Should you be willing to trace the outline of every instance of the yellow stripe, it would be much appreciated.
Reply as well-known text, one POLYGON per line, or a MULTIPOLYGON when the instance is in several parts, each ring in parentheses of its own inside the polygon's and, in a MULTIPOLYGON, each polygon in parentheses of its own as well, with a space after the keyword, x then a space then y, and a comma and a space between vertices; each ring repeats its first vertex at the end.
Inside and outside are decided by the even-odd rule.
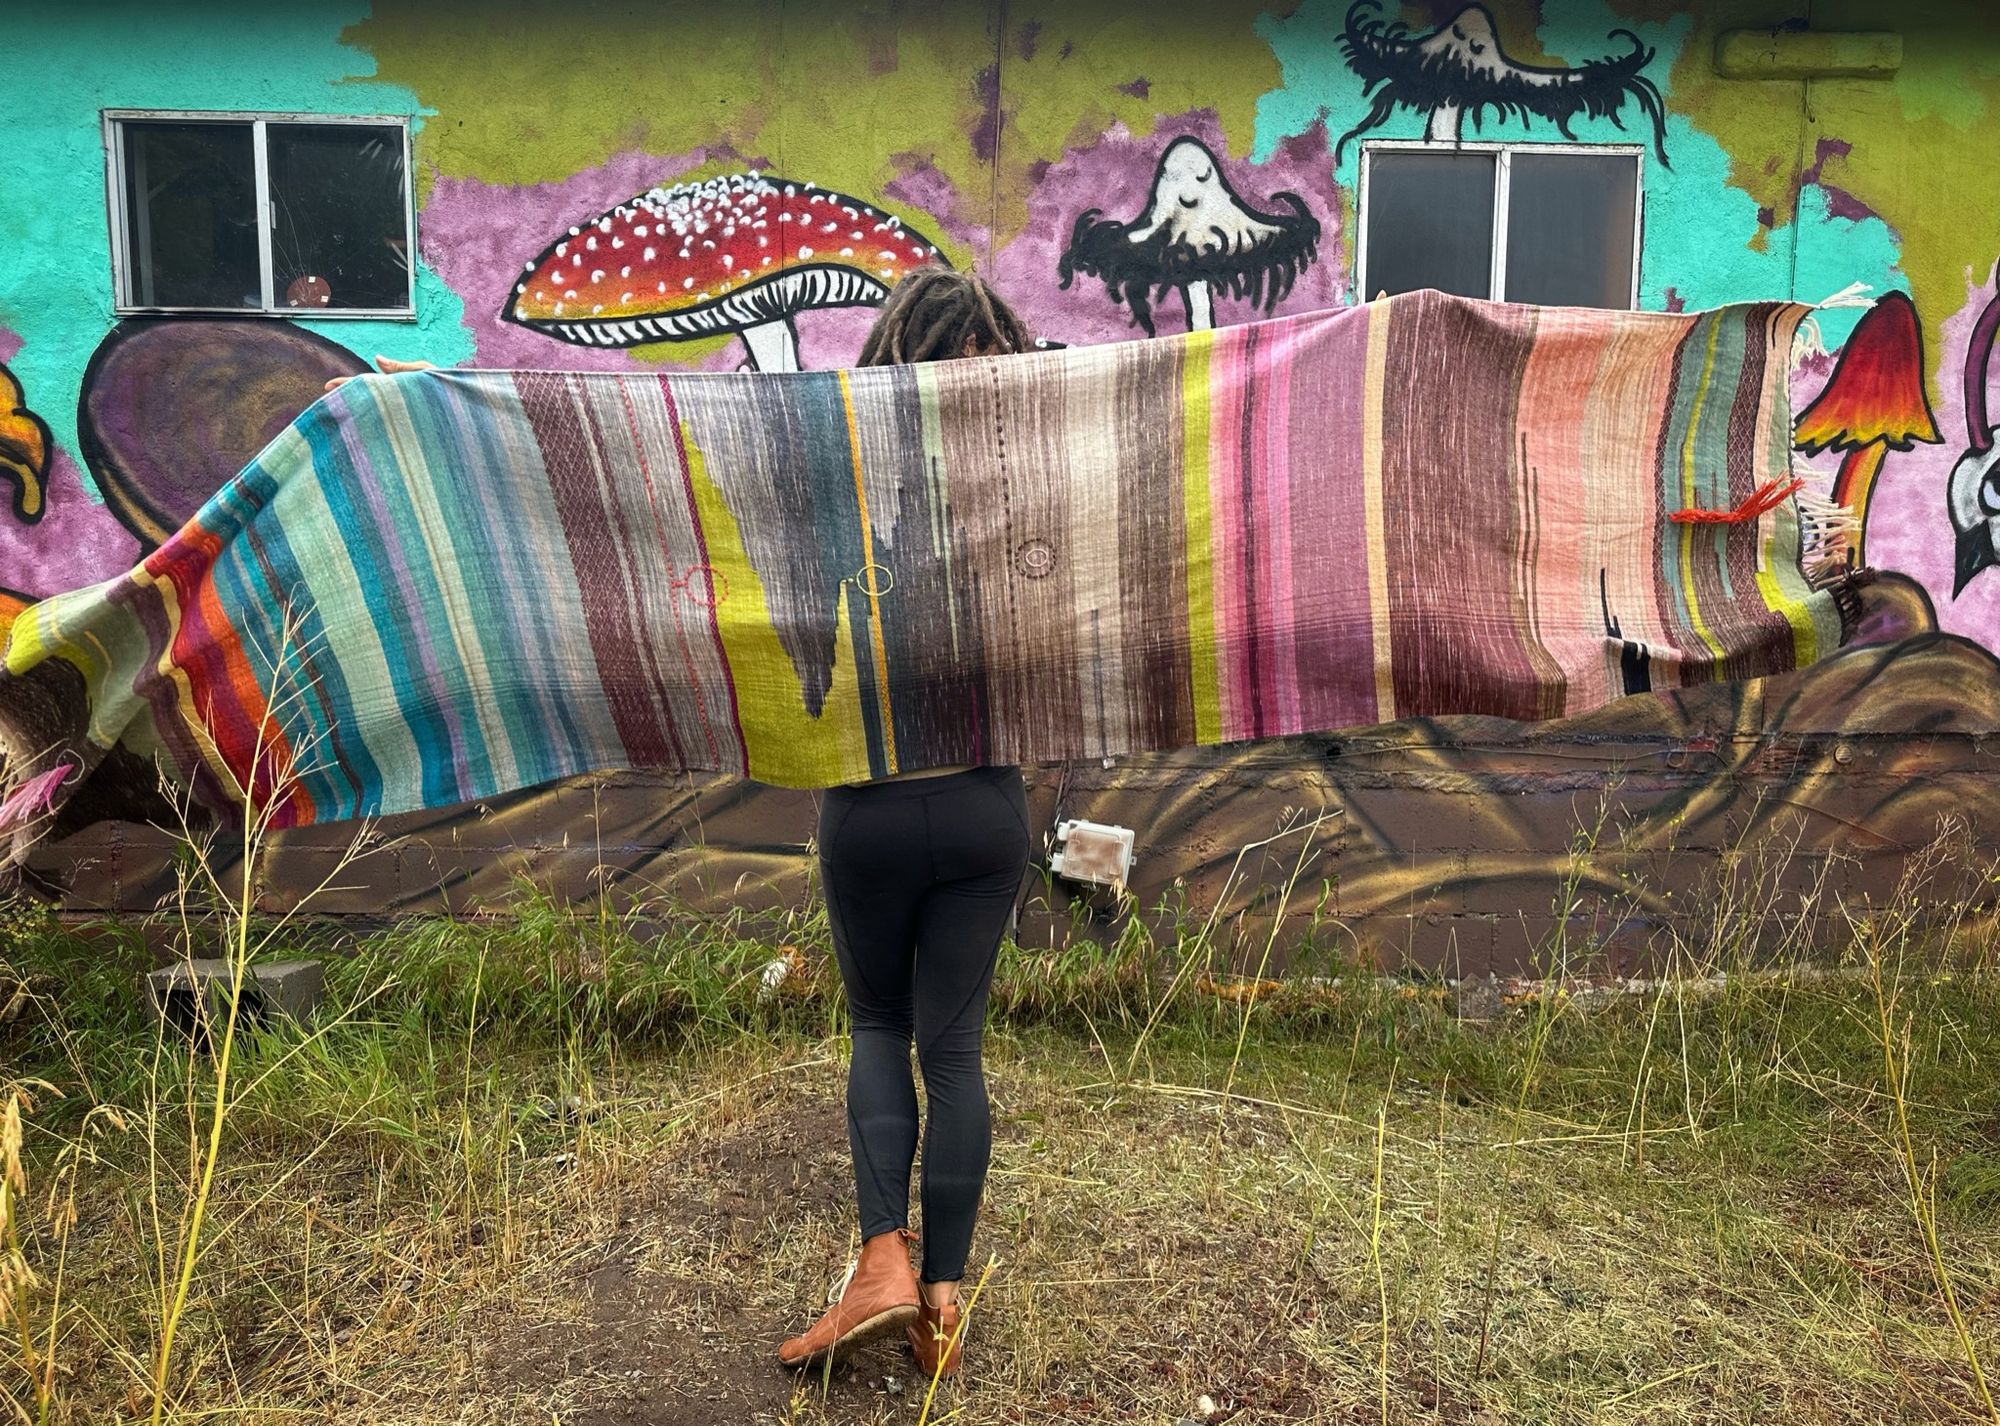
POLYGON ((846 601, 842 599, 836 627, 836 658, 829 687, 818 717, 808 713, 796 668, 779 637, 765 586, 748 554, 735 516, 711 479, 693 433, 683 421, 681 429, 687 453, 689 479, 712 566, 720 577, 715 619, 732 677, 745 694, 738 703, 751 778, 793 786, 822 785, 863 780, 870 775, 846 601))
MULTIPOLYGON (((853 460, 854 477, 864 556, 863 593, 867 595, 867 586, 875 583, 872 532, 864 486, 863 469, 857 424, 848 372, 843 369, 838 372, 853 460)), ((876 701, 881 723, 886 769, 892 773, 898 770, 889 697, 888 670, 878 599, 868 595, 868 624, 876 668, 876 701)))
POLYGON ((157 590, 168 631, 155 666, 158 674, 172 683, 183 718, 205 763, 222 788, 237 790, 241 786, 238 776, 227 764, 213 738, 204 710, 196 708, 191 680, 176 660, 175 647, 182 621, 177 588, 170 580, 155 578, 143 565, 133 571, 134 581, 157 590))
POLYGON ((1208 459, 1210 432, 1209 362, 1214 332, 1204 329, 1189 333, 1184 342, 1182 393, 1184 431, 1183 490, 1186 592, 1190 633, 1190 676, 1197 743, 1210 744, 1223 740, 1215 628, 1212 530, 1208 459))
MULTIPOLYGON (((1693 403, 1683 450, 1682 502, 1684 508, 1694 508, 1698 502, 1695 486, 1694 454, 1704 406, 1713 378, 1721 324, 1711 317, 1704 364, 1693 403)), ((1679 528, 1682 583, 1687 601, 1690 619, 1696 632, 1717 659, 1723 658, 1723 649, 1707 628, 1700 613, 1692 567, 1692 546, 1697 526, 1683 523, 1679 528)))
POLYGON ((1396 716, 1387 572, 1388 558, 1384 528, 1382 429, 1387 358, 1388 323, 1387 308, 1379 303, 1368 311, 1368 343, 1363 384, 1362 477, 1370 607, 1373 630, 1374 668, 1378 722, 1392 722, 1396 716))
MULTIPOLYGON (((1803 538, 1794 501, 1787 500, 1772 513, 1757 570, 1757 585, 1767 607, 1784 615, 1793 632, 1795 665, 1802 668, 1816 660, 1820 631, 1806 602, 1787 591, 1788 584, 1807 592, 1800 565, 1803 538)), ((1762 429, 1773 432, 1773 454, 1781 471, 1789 471, 1791 431, 1788 376, 1784 363, 1772 363, 1768 368, 1759 416, 1762 429)), ((1789 352, 1803 310, 1794 305, 1780 310, 1768 323, 1767 339, 1770 350, 1789 352)), ((1831 606, 1832 600, 1821 600, 1822 607, 1831 606)))

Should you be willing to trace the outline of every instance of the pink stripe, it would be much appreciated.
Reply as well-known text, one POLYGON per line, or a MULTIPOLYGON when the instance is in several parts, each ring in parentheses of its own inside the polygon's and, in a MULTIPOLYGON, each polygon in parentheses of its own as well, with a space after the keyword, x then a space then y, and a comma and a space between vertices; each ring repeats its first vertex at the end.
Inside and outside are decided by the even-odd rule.
POLYGON ((1242 377, 1246 339, 1240 328, 1215 331, 1209 361, 1210 419, 1209 442, 1209 475, 1220 722, 1224 741, 1250 737, 1250 694, 1242 503, 1242 377))
POLYGON ((1309 591, 1305 626, 1296 630, 1307 654, 1294 662, 1301 728, 1323 731, 1378 722, 1363 469, 1363 457, 1369 323, 1377 318, 1374 308, 1357 307, 1295 353, 1288 381, 1299 397, 1289 432, 1289 463, 1296 477, 1291 494, 1292 526, 1289 559, 1296 585, 1309 591), (1351 651, 1347 657, 1327 658, 1330 647, 1351 651))
POLYGON ((1289 458, 1290 379, 1300 335, 1295 329, 1278 328, 1275 336, 1267 332, 1258 349, 1253 378, 1259 401, 1258 417, 1252 435, 1254 517, 1259 522, 1255 576, 1263 617, 1259 625, 1257 672, 1263 695, 1264 734, 1301 732, 1293 602, 1291 474, 1289 458))

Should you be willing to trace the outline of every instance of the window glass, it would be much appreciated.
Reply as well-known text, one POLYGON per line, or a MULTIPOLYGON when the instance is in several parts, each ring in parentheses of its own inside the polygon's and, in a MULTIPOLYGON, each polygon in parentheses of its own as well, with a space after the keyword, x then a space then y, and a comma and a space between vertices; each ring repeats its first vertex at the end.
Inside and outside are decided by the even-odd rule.
POLYGON ((1431 288, 1458 295, 1483 298, 1490 295, 1494 219, 1493 198, 1497 155, 1490 152, 1422 152, 1379 149, 1370 155, 1365 218, 1368 249, 1365 298, 1431 288))
POLYGON ((1615 155, 1514 151, 1510 160, 1505 298, 1515 302, 1625 309, 1631 305, 1637 165, 1632 158, 1615 155))
POLYGON ((127 268, 131 300, 138 305, 253 309, 261 306, 253 133, 250 124, 134 121, 123 124, 126 201, 127 268))
POLYGON ((403 308, 410 304, 402 132, 392 126, 273 123, 266 130, 273 223, 274 298, 279 308, 403 308))

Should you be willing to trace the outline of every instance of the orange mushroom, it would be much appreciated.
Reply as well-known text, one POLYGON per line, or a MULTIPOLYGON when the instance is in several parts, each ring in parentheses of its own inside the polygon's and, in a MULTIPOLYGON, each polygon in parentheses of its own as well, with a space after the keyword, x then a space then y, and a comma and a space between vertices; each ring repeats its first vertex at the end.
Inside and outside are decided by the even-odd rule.
POLYGON ((1795 445, 1809 454, 1838 449, 1844 456, 1831 493, 1835 503, 1853 511, 1863 530, 1855 546, 1855 563, 1864 563, 1861 540, 1865 535, 1865 513, 1876 477, 1888 450, 1909 451, 1915 443, 1941 443, 1927 394, 1921 325, 1909 296, 1891 290, 1878 300, 1859 321, 1843 347, 1828 383, 1795 423, 1795 445))
POLYGON ((44 510, 47 468, 50 454, 50 433, 45 421, 24 406, 22 387, 6 366, 0 364, 0 473, 12 479, 15 485, 13 504, 15 516, 25 524, 40 520, 44 510))

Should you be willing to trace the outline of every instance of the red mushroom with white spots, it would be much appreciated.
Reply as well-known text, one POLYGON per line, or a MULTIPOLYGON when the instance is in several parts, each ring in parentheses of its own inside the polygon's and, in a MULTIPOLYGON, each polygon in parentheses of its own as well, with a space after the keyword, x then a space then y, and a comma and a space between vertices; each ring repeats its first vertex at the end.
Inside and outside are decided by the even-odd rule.
POLYGON ((575 228, 527 265, 502 314, 505 319, 562 340, 595 347, 627 347, 735 332, 742 337, 753 369, 797 370, 795 314, 810 309, 880 304, 898 279, 914 268, 941 260, 935 244, 894 216, 838 192, 751 171, 650 190, 575 228))

